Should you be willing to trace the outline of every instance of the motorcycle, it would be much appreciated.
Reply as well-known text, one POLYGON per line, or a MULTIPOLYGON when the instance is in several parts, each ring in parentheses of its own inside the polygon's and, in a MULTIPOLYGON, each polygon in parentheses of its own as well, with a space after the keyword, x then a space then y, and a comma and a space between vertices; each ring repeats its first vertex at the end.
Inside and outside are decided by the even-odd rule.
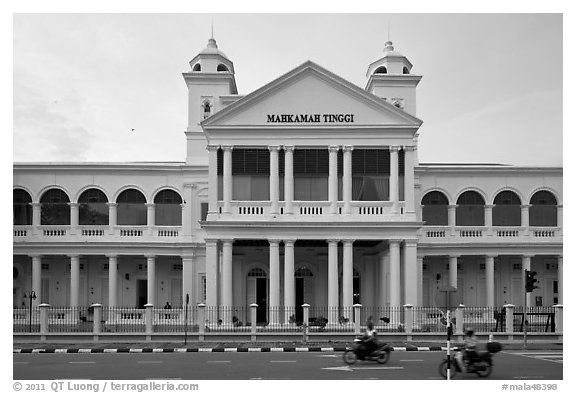
POLYGON ((351 347, 346 349, 343 355, 343 361, 349 365, 354 364, 357 360, 370 361, 376 361, 380 364, 385 364, 389 359, 390 353, 393 349, 389 344, 376 340, 376 348, 369 353, 366 353, 365 344, 364 345, 365 336, 359 336, 354 339, 351 347))
MULTIPOLYGON (((463 356, 465 351, 464 347, 458 347, 454 348, 455 356, 451 357, 450 364, 451 376, 455 376, 459 373, 474 373, 483 378, 487 377, 491 374, 493 367, 492 356, 501 350, 501 345, 496 342, 491 342, 486 345, 486 351, 478 351, 475 358, 471 361, 465 361, 463 356)), ((448 366, 448 359, 444 359, 439 366, 439 372, 442 377, 446 379, 448 366)))

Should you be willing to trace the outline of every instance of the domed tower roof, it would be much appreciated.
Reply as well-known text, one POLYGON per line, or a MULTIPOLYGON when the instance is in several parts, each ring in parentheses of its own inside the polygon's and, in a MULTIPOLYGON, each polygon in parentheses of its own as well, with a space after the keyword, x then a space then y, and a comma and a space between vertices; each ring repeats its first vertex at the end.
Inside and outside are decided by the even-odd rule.
POLYGON ((233 63, 224 52, 219 49, 216 41, 212 36, 208 41, 207 46, 189 62, 192 72, 213 73, 229 73, 234 74, 234 68, 233 63))
POLYGON ((208 40, 208 42, 207 47, 199 53, 201 54, 199 55, 219 55, 227 59, 229 58, 225 55, 225 53, 218 49, 218 46, 215 39, 213 37, 208 40))
POLYGON ((409 74, 412 68, 412 63, 404 55, 397 51, 395 49, 391 41, 387 41, 383 50, 384 54, 381 58, 369 65, 366 77, 369 77, 374 74, 389 74, 398 75, 409 74))

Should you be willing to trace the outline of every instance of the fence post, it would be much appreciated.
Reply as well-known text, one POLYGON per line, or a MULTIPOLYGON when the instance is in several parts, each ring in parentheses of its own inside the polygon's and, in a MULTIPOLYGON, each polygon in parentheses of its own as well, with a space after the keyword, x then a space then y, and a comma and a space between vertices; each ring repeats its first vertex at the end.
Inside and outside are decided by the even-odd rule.
POLYGON ((464 333, 464 311, 465 305, 463 304, 459 304, 456 309, 455 311, 456 327, 455 333, 461 335, 464 333))
POLYGON ((49 311, 50 305, 45 303, 39 305, 40 313, 40 329, 41 341, 45 341, 46 339, 46 335, 48 332, 49 326, 48 322, 49 316, 49 311))
POLYGON ((102 310, 102 305, 100 304, 94 304, 90 307, 93 307, 94 314, 93 315, 93 329, 94 341, 98 341, 101 332, 102 310))
POLYGON ((154 305, 152 304, 146 304, 144 305, 145 309, 145 326, 146 340, 149 341, 151 340, 151 335, 153 332, 153 309, 154 305))
POLYGON ((303 342, 307 343, 308 339, 308 331, 309 315, 309 311, 310 305, 306 303, 302 305, 303 311, 303 323, 302 327, 303 331, 303 342))
POLYGON ((408 341, 412 341, 413 324, 414 320, 413 305, 409 304, 405 304, 403 307, 404 307, 404 320, 405 328, 406 340, 408 341))
POLYGON ((559 339, 561 339, 563 332, 563 306, 564 305, 558 304, 553 306, 553 307, 555 311, 555 332, 560 334, 559 335, 559 339))
POLYGON ((206 327, 206 304, 202 303, 198 304, 198 317, 199 335, 198 340, 201 342, 205 341, 204 340, 205 331, 206 327))
POLYGON ((514 308, 515 306, 511 304, 506 304, 508 305, 504 305, 506 315, 505 319, 506 323, 506 332, 510 335, 509 339, 513 339, 514 327, 514 308))
POLYGON ((256 341, 257 325, 257 310, 258 306, 256 303, 252 303, 251 305, 250 303, 251 312, 250 310, 251 336, 251 341, 254 342, 256 341))
POLYGON ((361 334, 360 333, 360 318, 362 306, 361 304, 355 304, 353 305, 354 311, 354 333, 357 335, 361 334))

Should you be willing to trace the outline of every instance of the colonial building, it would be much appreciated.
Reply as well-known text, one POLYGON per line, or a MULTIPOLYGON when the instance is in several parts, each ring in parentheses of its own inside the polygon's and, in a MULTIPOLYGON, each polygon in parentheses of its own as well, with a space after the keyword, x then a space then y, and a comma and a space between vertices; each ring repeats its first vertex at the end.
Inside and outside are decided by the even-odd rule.
POLYGON ((413 74, 411 62, 387 41, 382 57, 367 66, 367 87, 360 88, 310 60, 246 96, 237 94, 234 65, 211 37, 206 48, 190 61, 190 68, 183 76, 189 92, 186 162, 155 163, 14 163, 13 305, 17 307, 27 300, 23 296, 35 291, 34 304, 48 303, 54 306, 83 306, 96 303, 114 307, 141 307, 147 303, 161 307, 167 302, 180 308, 188 295, 191 304, 204 303, 209 306, 242 307, 258 303, 258 320, 283 324, 292 313, 301 318, 301 304, 327 307, 330 322, 358 303, 368 306, 438 306, 455 305, 500 306, 506 303, 522 305, 524 270, 538 271, 539 288, 531 294, 527 304, 535 306, 562 303, 562 168, 477 164, 428 164, 418 162, 418 134, 422 121, 417 117, 416 92, 421 76, 413 74))

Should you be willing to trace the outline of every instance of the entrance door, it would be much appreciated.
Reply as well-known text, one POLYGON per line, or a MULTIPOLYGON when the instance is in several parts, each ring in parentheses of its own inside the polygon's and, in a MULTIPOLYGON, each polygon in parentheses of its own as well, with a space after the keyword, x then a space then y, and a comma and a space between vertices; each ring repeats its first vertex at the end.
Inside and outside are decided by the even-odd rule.
POLYGON ((137 291, 136 296, 137 304, 137 308, 144 308, 145 304, 147 304, 147 280, 137 280, 137 291))
POLYGON ((257 323, 266 323, 267 319, 266 317, 267 313, 267 279, 263 277, 256 277, 256 303, 258 306, 256 315, 256 319, 257 323))
POLYGON ((295 300, 296 310, 295 314, 296 322, 303 322, 303 311, 302 304, 304 304, 304 277, 295 277, 295 300))

